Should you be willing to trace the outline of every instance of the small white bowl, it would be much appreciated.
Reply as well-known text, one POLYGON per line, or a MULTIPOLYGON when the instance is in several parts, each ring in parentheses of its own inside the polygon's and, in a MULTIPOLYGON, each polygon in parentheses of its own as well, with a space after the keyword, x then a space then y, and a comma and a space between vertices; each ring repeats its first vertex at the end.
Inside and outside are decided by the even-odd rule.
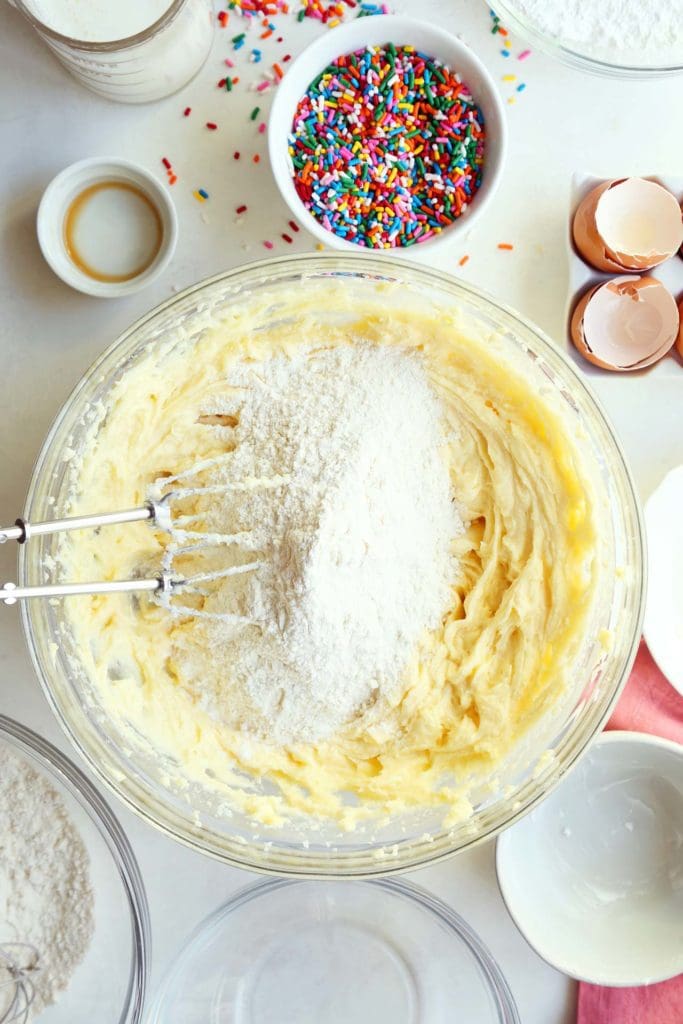
POLYGON ((607 986, 645 985, 670 978, 683 971, 683 746, 658 738, 633 732, 604 733, 568 778, 533 812, 497 839, 497 873, 501 892, 511 916, 524 937, 545 961, 573 978, 607 986))
POLYGON ((53 270, 65 283, 82 292, 97 297, 113 297, 129 295, 142 289, 156 279, 167 266, 175 250, 178 231, 177 218, 173 204, 164 187, 152 174, 136 164, 114 158, 89 158, 68 166, 51 181, 42 196, 37 215, 37 234, 43 256, 53 270), (143 193, 155 207, 161 219, 162 233, 160 248, 150 265, 141 273, 129 280, 116 282, 99 281, 82 271, 68 254, 65 237, 65 221, 68 209, 75 198, 86 189, 103 181, 120 181, 133 185, 143 193))
POLYGON ((463 43, 445 30, 426 22, 401 16, 377 16, 357 19, 328 32, 310 45, 289 68, 278 88, 270 115, 268 141, 271 166, 280 192, 295 217, 320 241, 334 248, 343 250, 398 254, 405 251, 415 254, 416 247, 398 247, 388 250, 367 248, 342 238, 324 228, 305 207, 294 187, 288 151, 288 140, 298 103, 315 77, 339 56, 370 46, 392 43, 397 46, 411 45, 442 62, 461 75, 483 113, 486 127, 485 158, 482 184, 464 214, 438 234, 417 245, 419 251, 453 242, 468 232, 488 205, 500 182, 506 151, 507 130, 504 109, 494 82, 479 58, 463 43))
POLYGON ((679 693, 683 696, 683 464, 671 470, 646 502, 644 512, 648 551, 648 583, 643 631, 648 648, 660 670, 679 693))

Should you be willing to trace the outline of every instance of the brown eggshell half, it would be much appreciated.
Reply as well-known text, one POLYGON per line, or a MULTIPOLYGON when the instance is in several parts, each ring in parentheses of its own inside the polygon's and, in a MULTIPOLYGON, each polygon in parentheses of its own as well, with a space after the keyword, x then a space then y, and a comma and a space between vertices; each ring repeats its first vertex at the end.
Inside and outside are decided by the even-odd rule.
POLYGON ((619 273, 623 272, 624 267, 610 258, 596 228, 596 217, 597 203, 604 192, 625 179, 616 179, 606 181, 597 186, 586 195, 579 205, 574 215, 572 226, 572 232, 574 243, 579 253, 591 266, 603 271, 619 273))
MULTIPOLYGON (((673 256, 683 241, 683 216, 675 198, 667 189, 655 182, 639 178, 624 178, 605 181, 589 192, 577 208, 572 224, 572 232, 575 245, 584 260, 597 269, 609 272, 637 272, 653 268, 673 256), (605 238, 605 230, 601 231, 598 223, 608 210, 612 210, 612 223, 614 224, 614 202, 605 207, 606 193, 623 185, 627 186, 628 190, 622 199, 629 214, 642 208, 645 225, 658 224, 662 252, 656 251, 652 247, 648 252, 623 251, 623 247, 610 245, 605 238), (654 208, 656 216, 650 216, 654 208)), ((619 223, 623 223, 623 216, 617 218, 619 223)), ((633 222, 632 216, 626 219, 633 222)))
POLYGON ((580 299, 573 313, 570 326, 572 341, 579 352, 594 365, 611 371, 622 372, 644 368, 658 361, 671 349, 679 332, 679 314, 675 301, 663 284, 652 277, 623 276, 590 288, 580 299))
POLYGON ((679 355, 683 358, 683 298, 679 304, 678 308, 679 312, 679 331, 676 346, 679 355))

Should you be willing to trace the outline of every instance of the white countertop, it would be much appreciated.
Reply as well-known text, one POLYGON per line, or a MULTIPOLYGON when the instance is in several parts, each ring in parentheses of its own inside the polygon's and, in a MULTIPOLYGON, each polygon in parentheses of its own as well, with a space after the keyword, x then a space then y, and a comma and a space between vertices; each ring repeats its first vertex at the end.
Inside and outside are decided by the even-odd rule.
MULTIPOLYGON (((233 24, 217 33, 213 52, 200 76, 177 96, 147 107, 116 106, 86 92, 69 77, 15 10, 0 2, 0 309, 0 520, 11 522, 20 513, 34 458, 58 408, 90 361, 139 315, 183 286, 239 263, 268 256, 261 240, 279 237, 289 218, 269 174, 264 139, 247 115, 257 103, 266 111, 268 93, 257 98, 241 86, 229 95, 215 85, 224 74, 233 24), (93 155, 117 155, 141 162, 165 181, 161 157, 170 159, 180 179, 172 190, 180 221, 179 248, 169 270, 150 289, 130 298, 105 301, 81 295, 60 282, 42 260, 35 235, 35 212, 42 191, 55 173, 74 160, 93 155), (243 202, 250 208, 241 225, 234 225, 234 208, 243 202), (210 200, 200 205, 191 195, 197 187, 206 187, 210 200), (215 133, 204 129, 208 119, 220 125, 215 133), (263 156, 258 169, 250 160, 255 151, 263 156)), ((510 140, 508 167, 500 190, 471 240, 439 255, 433 264, 460 274, 520 310, 556 338, 562 339, 567 269, 564 240, 570 175, 577 166, 607 177, 643 173, 683 173, 683 90, 680 79, 628 84, 591 77, 563 68, 536 53, 522 63, 514 55, 525 47, 517 40, 507 61, 500 56, 500 39, 491 35, 487 6, 477 0, 403 0, 400 11, 429 17, 461 35, 483 58, 507 97, 514 87, 501 81, 503 74, 516 74, 528 87, 509 108, 510 140), (499 241, 514 243, 513 253, 496 249, 499 241), (461 271, 457 261, 466 252, 471 258, 461 271)), ((567 1024, 574 1020, 575 986, 540 960, 516 931, 497 892, 493 843, 410 876, 448 902, 476 929, 499 962, 513 990, 524 1024, 567 1024)), ((153 930, 153 983, 189 930, 231 893, 256 877, 194 854, 145 825, 111 798, 139 859, 150 901, 153 930)), ((646 498, 668 469, 683 461, 683 369, 668 377, 598 378, 593 380, 626 450, 642 497, 646 498)), ((71 752, 44 699, 29 662, 16 609, 0 608, 0 708, 71 752)), ((279 18, 285 41, 275 52, 296 54, 319 27, 279 18)), ((0 548, 0 580, 15 579, 15 551, 0 548)), ((313 249, 313 240, 302 230, 291 247, 278 241, 272 254, 313 249)), ((244 82, 256 69, 245 65, 244 50, 236 60, 244 82)))

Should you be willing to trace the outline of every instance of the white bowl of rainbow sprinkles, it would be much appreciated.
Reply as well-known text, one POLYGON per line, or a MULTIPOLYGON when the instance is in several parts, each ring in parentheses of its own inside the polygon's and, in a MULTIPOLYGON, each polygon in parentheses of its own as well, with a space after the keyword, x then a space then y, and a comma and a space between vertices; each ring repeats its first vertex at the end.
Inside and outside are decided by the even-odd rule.
POLYGON ((491 77, 476 55, 460 40, 435 25, 400 15, 360 19, 334 29, 308 47, 289 69, 278 90, 271 113, 269 129, 269 154, 276 183, 291 211, 320 242, 346 251, 391 249, 397 251, 417 245, 444 245, 467 233, 490 202, 500 182, 506 150, 506 125, 501 101, 491 77))

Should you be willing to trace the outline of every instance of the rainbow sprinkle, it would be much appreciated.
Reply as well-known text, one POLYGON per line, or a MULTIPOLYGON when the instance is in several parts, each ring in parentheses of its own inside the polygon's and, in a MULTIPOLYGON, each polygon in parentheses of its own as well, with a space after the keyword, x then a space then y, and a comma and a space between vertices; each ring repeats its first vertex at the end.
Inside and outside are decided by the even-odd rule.
POLYGON ((336 59, 311 84, 298 105, 288 146, 295 188, 307 209, 327 230, 361 246, 373 248, 408 246, 430 239, 458 218, 465 210, 481 184, 484 159, 485 128, 483 118, 466 85, 442 63, 409 47, 370 47, 336 59))
POLYGON ((228 5, 231 10, 236 10, 240 15, 250 18, 256 16, 272 16, 282 13, 288 13, 289 9, 288 3, 284 0, 232 0, 228 5))

